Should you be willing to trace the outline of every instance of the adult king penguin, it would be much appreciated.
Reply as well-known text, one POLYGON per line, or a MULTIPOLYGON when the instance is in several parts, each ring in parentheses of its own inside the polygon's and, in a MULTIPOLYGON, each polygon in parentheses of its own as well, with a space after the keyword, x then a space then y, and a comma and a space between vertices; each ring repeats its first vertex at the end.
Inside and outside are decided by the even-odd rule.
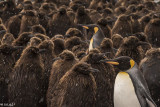
POLYGON ((86 29, 91 30, 91 31, 94 30, 94 33, 90 41, 89 50, 90 52, 91 49, 99 47, 102 41, 105 37, 105 36, 103 32, 99 26, 95 24, 91 24, 89 25, 83 25, 82 27, 86 29))
POLYGON ((157 107, 153 100, 152 100, 148 87, 144 78, 141 72, 139 71, 138 66, 134 60, 127 56, 122 56, 117 58, 109 60, 101 60, 101 62, 103 62, 111 64, 117 66, 120 71, 117 76, 115 81, 114 92, 114 107, 157 107))

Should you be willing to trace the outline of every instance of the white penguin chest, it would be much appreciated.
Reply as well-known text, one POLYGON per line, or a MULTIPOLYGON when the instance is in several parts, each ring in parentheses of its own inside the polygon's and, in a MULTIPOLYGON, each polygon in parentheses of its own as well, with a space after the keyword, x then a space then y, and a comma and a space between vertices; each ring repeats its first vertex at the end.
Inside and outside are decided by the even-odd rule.
POLYGON ((89 49, 89 51, 93 49, 93 37, 90 42, 89 49))
POLYGON ((135 92, 135 88, 134 87, 131 79, 128 73, 121 72, 119 73, 118 74, 115 81, 114 92, 114 107, 141 107, 139 101, 135 92))

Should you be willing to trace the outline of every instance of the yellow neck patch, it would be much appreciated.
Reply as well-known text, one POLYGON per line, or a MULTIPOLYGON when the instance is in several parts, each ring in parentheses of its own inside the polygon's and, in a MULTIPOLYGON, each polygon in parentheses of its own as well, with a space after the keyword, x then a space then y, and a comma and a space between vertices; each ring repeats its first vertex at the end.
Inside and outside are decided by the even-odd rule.
POLYGON ((133 68, 135 64, 134 60, 131 59, 130 62, 131 68, 133 68))
POLYGON ((98 27, 94 27, 94 32, 97 33, 98 29, 99 31, 98 27))

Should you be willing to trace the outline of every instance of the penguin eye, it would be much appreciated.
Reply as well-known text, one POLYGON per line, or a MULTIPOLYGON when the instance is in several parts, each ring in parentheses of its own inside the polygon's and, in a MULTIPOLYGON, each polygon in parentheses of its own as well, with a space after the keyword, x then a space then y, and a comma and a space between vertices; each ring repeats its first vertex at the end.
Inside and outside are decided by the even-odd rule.
POLYGON ((130 63, 131 68, 133 68, 135 64, 134 59, 133 61, 131 58, 130 63))
POLYGON ((95 33, 99 30, 98 27, 94 27, 94 31, 95 33))

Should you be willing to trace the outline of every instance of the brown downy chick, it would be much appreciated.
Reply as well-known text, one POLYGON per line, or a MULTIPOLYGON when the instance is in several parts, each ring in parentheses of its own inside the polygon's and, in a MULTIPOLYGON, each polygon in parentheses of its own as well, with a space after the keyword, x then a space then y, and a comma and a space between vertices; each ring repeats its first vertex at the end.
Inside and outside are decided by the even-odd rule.
POLYGON ((83 42, 82 41, 79 37, 74 36, 65 40, 65 44, 64 44, 66 49, 71 50, 72 50, 73 47, 77 45, 79 45, 83 42))
POLYGON ((0 24, 0 41, 1 41, 4 35, 5 35, 7 31, 6 27, 2 24, 0 24))
POLYGON ((80 40, 86 40, 86 39, 80 30, 79 30, 75 28, 69 28, 65 34, 65 38, 69 38, 75 36, 79 37, 80 38, 82 39, 80 40))
POLYGON ((39 49, 44 50, 45 50, 44 52, 40 54, 42 58, 42 61, 44 65, 44 75, 43 82, 43 86, 42 88, 44 92, 43 94, 44 102, 42 102, 43 106, 47 106, 46 97, 47 89, 48 91, 49 81, 50 74, 52 67, 52 65, 54 61, 53 59, 55 58, 54 51, 53 52, 54 48, 54 45, 52 41, 46 40, 42 42, 41 42, 38 47, 39 49))
POLYGON ((67 14, 66 8, 62 7, 60 7, 57 13, 53 15, 52 19, 48 22, 49 34, 48 34, 50 38, 57 34, 60 34, 64 35, 67 30, 71 27, 72 27, 72 24, 68 15, 67 14))
POLYGON ((74 22, 76 24, 92 24, 93 22, 88 14, 85 9, 86 8, 82 6, 80 7, 79 7, 76 13, 76 16, 74 22))
POLYGON ((160 27, 160 19, 158 18, 154 19, 152 19, 147 25, 145 28, 144 32, 147 36, 149 41, 152 45, 154 47, 160 47, 160 31, 159 33, 160 29, 159 31, 160 27))
POLYGON ((106 57, 109 59, 113 59, 115 56, 115 52, 113 47, 113 43, 111 39, 107 38, 104 38, 99 48, 99 49, 101 53, 105 53, 106 57))
POLYGON ((39 45, 42 41, 40 38, 36 37, 32 37, 30 40, 29 44, 27 45, 30 46, 35 47, 39 45))
POLYGON ((20 15, 15 15, 11 17, 8 21, 7 26, 6 24, 7 32, 13 34, 14 38, 18 38, 18 35, 20 31, 21 20, 22 16, 20 15), (16 26, 15 27, 15 25, 16 25, 16 26))
POLYGON ((34 36, 40 38, 42 41, 46 40, 50 40, 51 39, 47 36, 43 34, 39 33, 35 34, 34 35, 34 36))
POLYGON ((96 102, 96 107, 100 107, 104 106, 111 107, 113 106, 113 90, 114 86, 115 72, 112 66, 108 64, 101 63, 100 60, 106 59, 105 58, 104 54, 100 53, 100 51, 96 49, 94 49, 90 51, 88 55, 84 57, 81 61, 88 62, 86 63, 91 64, 92 67, 99 70, 99 73, 93 73, 93 75, 95 78, 96 83, 97 85, 96 102))
POLYGON ((12 45, 13 41, 15 40, 14 36, 10 33, 6 33, 3 37, 1 41, 1 44, 12 45))
POLYGON ((141 27, 141 31, 144 32, 144 30, 147 24, 150 22, 151 18, 151 17, 146 15, 146 16, 141 17, 139 20, 141 27))
POLYGON ((9 101, 10 103, 14 102, 15 103, 17 107, 21 107, 23 105, 26 107, 32 107, 30 106, 39 107, 39 103, 41 102, 42 94, 42 81, 44 70, 42 61, 40 55, 41 50, 35 47, 27 47, 23 52, 20 58, 17 62, 9 78, 10 80, 8 87, 9 97, 9 101))
POLYGON ((140 41, 139 40, 137 37, 133 36, 129 36, 129 37, 124 39, 124 43, 122 43, 122 44, 119 48, 116 54, 116 57, 123 56, 128 56, 132 58, 133 60, 134 58, 134 60, 138 65, 142 59, 143 59, 144 55, 143 49, 142 49, 141 45, 147 45, 140 41))
POLYGON ((26 10, 28 11, 24 11, 24 12, 20 14, 24 15, 22 17, 21 23, 20 30, 19 34, 21 34, 21 33, 30 31, 30 27, 34 25, 38 25, 39 23, 39 22, 36 12, 32 10, 26 10))
POLYGON ((98 70, 93 68, 88 64, 83 62, 82 62, 75 64, 72 68, 72 69, 67 72, 60 80, 55 90, 52 94, 54 95, 51 100, 51 106, 59 107, 66 106, 70 107, 74 107, 78 105, 80 107, 89 107, 89 106, 93 107, 95 106, 96 98, 96 90, 97 88, 95 80, 92 74, 92 72, 98 72, 98 70), (74 98, 74 102, 73 100, 74 98))
POLYGON ((147 45, 143 45, 141 46, 144 52, 144 53, 148 52, 146 51, 152 48, 152 45, 149 43, 147 35, 142 32, 137 32, 139 33, 134 34, 139 40, 143 42, 147 42, 149 44, 147 45))
POLYGON ((33 27, 32 25, 31 31, 33 34, 38 33, 40 33, 46 35, 46 31, 44 27, 40 25, 34 25, 33 27))
POLYGON ((108 25, 108 23, 106 19, 102 18, 98 20, 97 24, 99 25, 103 32, 106 38, 111 38, 111 29, 108 25))
POLYGON ((54 52, 56 56, 57 56, 65 50, 64 40, 60 38, 57 38, 53 40, 54 46, 54 52))
POLYGON ((17 49, 21 47, 17 47, 9 45, 3 44, 5 45, 0 45, 0 60, 1 58, 0 63, 0 93, 1 91, 0 96, 0 102, 4 104, 4 103, 8 103, 8 87, 9 79, 9 75, 12 71, 13 66, 15 62, 13 55, 12 57, 13 52, 17 50, 17 49))
POLYGON ((113 42, 113 46, 116 50, 117 49, 119 48, 122 43, 123 45, 123 37, 122 36, 118 34, 114 34, 114 36, 113 34, 111 38, 113 42))
POLYGON ((51 73, 49 80, 49 87, 47 93, 47 104, 49 107, 51 106, 51 102, 53 95, 53 91, 54 93, 55 88, 59 82, 59 81, 67 71, 71 69, 72 66, 78 62, 78 58, 77 60, 75 56, 71 51, 67 50, 64 50, 59 56, 59 57, 54 60, 57 60, 53 63, 51 73))
POLYGON ((133 33, 137 33, 141 31, 141 26, 138 20, 140 17, 140 16, 135 13, 136 14, 132 14, 131 17, 132 31, 133 33))
POLYGON ((114 34, 119 34, 123 37, 127 37, 129 35, 127 34, 132 34, 132 27, 130 21, 130 17, 126 15, 122 14, 124 15, 120 15, 114 25, 111 32, 112 32, 112 36, 114 34))

